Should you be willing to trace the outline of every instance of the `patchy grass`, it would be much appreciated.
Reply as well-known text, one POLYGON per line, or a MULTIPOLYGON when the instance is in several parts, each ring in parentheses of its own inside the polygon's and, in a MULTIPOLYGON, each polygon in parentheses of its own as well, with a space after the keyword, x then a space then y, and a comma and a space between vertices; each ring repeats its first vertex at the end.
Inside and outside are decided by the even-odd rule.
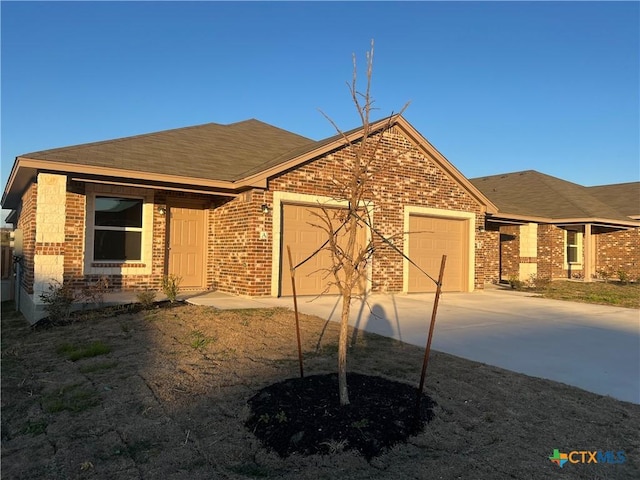
POLYGON ((98 362, 90 364, 82 365, 79 369, 80 372, 85 374, 98 372, 113 369, 118 365, 118 361, 108 361, 106 362, 98 362))
POLYGON ((44 410, 49 413, 56 413, 66 411, 77 413, 97 406, 100 402, 95 392, 89 388, 74 384, 70 384, 43 396, 42 402, 44 410))
POLYGON ((57 353, 64 356, 69 360, 74 361, 74 362, 84 358, 89 358, 110 353, 111 350, 109 346, 100 341, 95 341, 87 345, 74 345, 66 342, 60 345, 57 349, 57 353))
POLYGON ((22 431, 23 433, 33 435, 38 435, 46 432, 47 425, 47 421, 43 419, 37 420, 28 420, 25 425, 22 431))
POLYGON ((190 335, 190 346, 195 350, 202 350, 206 348, 211 343, 215 342, 215 337, 211 336, 208 336, 200 330, 196 329, 196 330, 192 331, 190 335))
POLYGON ((631 308, 640 308, 640 284, 636 283, 631 283, 623 284, 619 282, 583 282, 561 281, 554 281, 544 288, 537 291, 545 298, 564 300, 616 306, 631 308))

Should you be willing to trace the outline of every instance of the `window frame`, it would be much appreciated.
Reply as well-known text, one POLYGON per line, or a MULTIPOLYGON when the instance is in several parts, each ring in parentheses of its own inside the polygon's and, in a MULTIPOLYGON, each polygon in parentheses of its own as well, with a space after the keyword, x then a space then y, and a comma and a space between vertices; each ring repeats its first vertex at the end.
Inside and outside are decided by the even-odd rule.
POLYGON ((94 198, 92 213, 93 217, 92 242, 93 248, 91 261, 94 263, 141 263, 143 259, 143 245, 144 211, 144 198, 140 197, 121 195, 113 195, 97 193, 94 198), (136 259, 96 259, 95 240, 97 230, 98 231, 136 232, 140 233, 140 258, 136 259), (122 199, 128 199, 140 201, 141 216, 140 221, 140 227, 120 226, 114 226, 96 225, 96 203, 99 198, 122 199))
MULTIPOLYGON (((85 193, 85 227, 83 261, 83 274, 116 275, 147 275, 152 273, 153 239, 154 211, 154 190, 141 188, 87 183, 85 193), (96 197, 130 198, 142 201, 142 227, 128 227, 141 230, 141 260, 95 260, 94 246, 95 236, 95 209, 96 197)), ((102 228, 108 228, 98 226, 98 231, 102 228)))
POLYGON ((581 230, 568 228, 564 230, 564 266, 566 270, 581 270, 583 262, 583 235, 581 230), (569 262, 569 248, 575 248, 576 256, 576 262, 569 262), (569 243, 569 232, 575 233, 575 243, 569 243))

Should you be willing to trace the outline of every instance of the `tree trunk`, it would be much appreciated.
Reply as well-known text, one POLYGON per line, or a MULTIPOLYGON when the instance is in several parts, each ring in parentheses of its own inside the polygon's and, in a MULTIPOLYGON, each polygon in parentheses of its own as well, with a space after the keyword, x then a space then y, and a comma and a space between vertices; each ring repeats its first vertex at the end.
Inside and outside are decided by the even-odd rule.
POLYGON ((347 356, 348 334, 348 326, 350 309, 351 293, 350 291, 344 293, 342 297, 343 302, 339 337, 338 360, 339 401, 342 406, 350 404, 349 400, 346 374, 347 372, 347 356))

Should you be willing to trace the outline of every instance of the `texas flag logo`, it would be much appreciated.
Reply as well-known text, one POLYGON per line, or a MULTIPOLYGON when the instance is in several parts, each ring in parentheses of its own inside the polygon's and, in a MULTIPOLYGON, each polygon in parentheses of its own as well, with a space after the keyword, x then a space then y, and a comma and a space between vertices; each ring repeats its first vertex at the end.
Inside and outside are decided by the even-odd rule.
POLYGON ((553 454, 553 455, 549 457, 550 460, 557 465, 562 468, 564 464, 568 461, 568 455, 565 453, 560 453, 559 449, 554 449, 553 454))

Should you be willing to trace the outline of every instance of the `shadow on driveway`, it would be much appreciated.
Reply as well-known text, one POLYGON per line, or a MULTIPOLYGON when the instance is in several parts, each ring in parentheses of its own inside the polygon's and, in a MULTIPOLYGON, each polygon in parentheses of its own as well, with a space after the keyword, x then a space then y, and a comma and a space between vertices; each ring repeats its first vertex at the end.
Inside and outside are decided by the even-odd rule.
MULTIPOLYGON (((441 298, 432 347, 437 350, 480 362, 537 377, 551 379, 614 398, 640 404, 640 310, 544 299, 521 293, 497 290, 486 290, 472 293, 444 293, 441 298)), ((425 347, 434 294, 386 295, 376 294, 353 303, 350 322, 352 326, 419 346, 425 347)), ((298 304, 301 312, 316 315, 331 321, 340 321, 340 298, 335 296, 299 298, 298 304)), ((292 308, 292 298, 260 299, 261 303, 292 308)))

